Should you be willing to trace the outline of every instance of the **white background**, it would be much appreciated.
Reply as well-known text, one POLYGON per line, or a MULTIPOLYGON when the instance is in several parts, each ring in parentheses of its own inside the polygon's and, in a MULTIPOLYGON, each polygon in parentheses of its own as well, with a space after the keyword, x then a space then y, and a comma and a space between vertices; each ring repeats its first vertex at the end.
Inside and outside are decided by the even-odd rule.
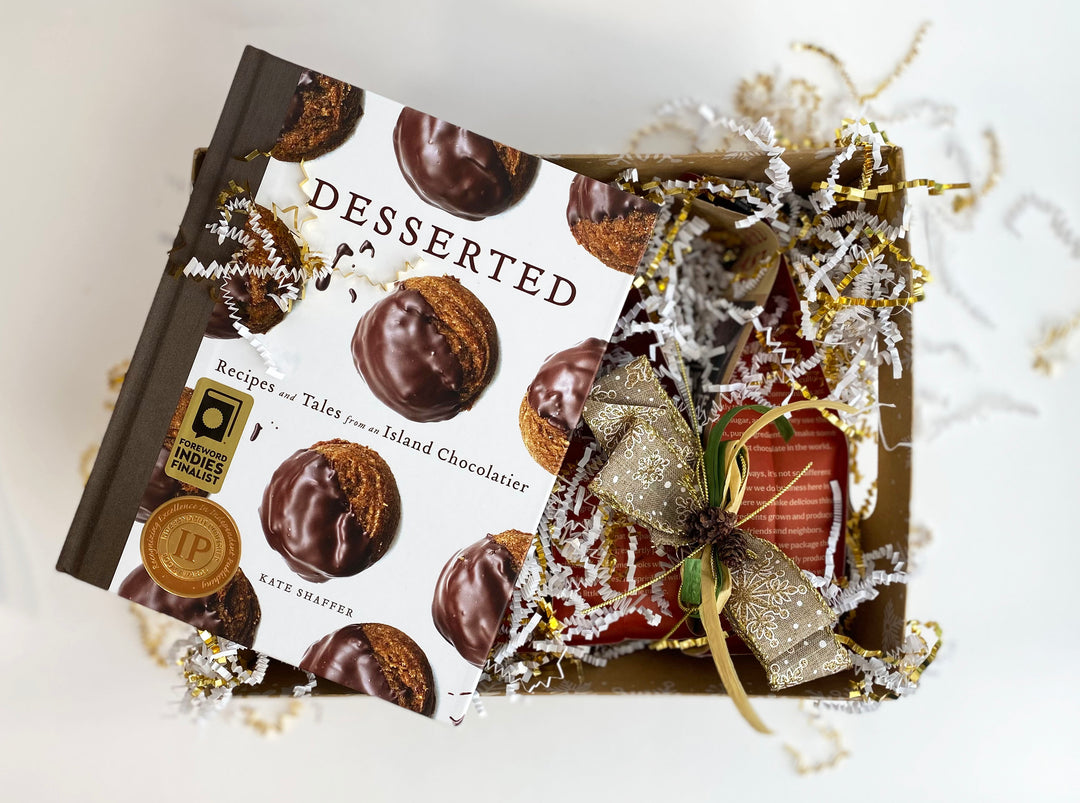
POLYGON ((1075 797, 1077 631, 1073 590, 1079 561, 1074 508, 1079 434, 1073 421, 1080 361, 1076 343, 1055 377, 1031 368, 1032 348, 1047 326, 1080 310, 1076 253, 1052 235, 1047 216, 1029 210, 1010 233, 1006 214, 1026 192, 1056 201, 1070 230, 1080 230, 1075 134, 1078 129, 1077 15, 1067 3, 863 3, 830 18, 825 4, 682 3, 604 2, 370 4, 369 8, 263 1, 257 3, 105 4, 5 3, 0 50, 4 73, 0 143, 6 181, 0 208, 6 250, 0 332, 0 655, 0 776, 4 799, 189 800, 221 794, 306 799, 665 799, 684 794, 713 799, 879 796, 883 799, 1059 799, 1075 797), (727 111, 738 80, 758 72, 807 77, 834 95, 843 89, 824 60, 789 45, 808 40, 836 51, 863 92, 891 71, 923 19, 933 23, 918 60, 877 105, 894 111, 924 100, 954 107, 952 127, 890 123, 889 135, 906 147, 909 177, 984 180, 988 158, 980 132, 990 126, 1000 139, 1004 167, 999 185, 971 216, 949 218, 949 199, 918 199, 917 225, 948 234, 915 248, 939 278, 916 313, 920 439, 916 453, 915 519, 935 536, 918 557, 907 615, 943 623, 947 645, 917 694, 864 717, 831 716, 852 755, 835 770, 799 778, 781 744, 789 739, 813 758, 828 756, 828 745, 803 728, 791 703, 763 701, 759 710, 783 735, 757 738, 722 699, 573 697, 487 702, 489 715, 449 729, 366 698, 309 703, 288 733, 268 741, 233 718, 198 724, 175 715, 176 674, 148 661, 124 602, 51 570, 80 494, 79 454, 104 432, 105 370, 131 353, 186 200, 190 150, 209 139, 242 47, 247 42, 535 152, 618 152, 664 100, 691 95, 727 111))

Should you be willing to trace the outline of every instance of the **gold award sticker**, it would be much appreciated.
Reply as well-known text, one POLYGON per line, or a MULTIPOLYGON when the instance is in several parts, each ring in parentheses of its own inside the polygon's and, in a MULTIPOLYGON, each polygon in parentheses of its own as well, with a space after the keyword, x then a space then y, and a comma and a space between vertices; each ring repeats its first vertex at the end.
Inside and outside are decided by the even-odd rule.
POLYGON ((164 469, 166 475, 212 494, 220 491, 233 460, 254 401, 249 394, 203 376, 198 380, 164 469))
POLYGON ((189 598, 203 597, 221 590, 232 578, 239 566, 241 546, 238 528, 229 513, 217 503, 201 497, 185 496, 166 501, 151 514, 142 530, 140 548, 143 564, 152 579, 165 590, 178 596, 189 598))

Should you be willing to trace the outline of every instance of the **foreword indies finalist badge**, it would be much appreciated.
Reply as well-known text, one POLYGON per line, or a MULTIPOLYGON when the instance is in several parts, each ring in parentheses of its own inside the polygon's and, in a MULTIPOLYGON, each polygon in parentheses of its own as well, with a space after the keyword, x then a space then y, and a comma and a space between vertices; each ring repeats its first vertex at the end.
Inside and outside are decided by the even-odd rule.
POLYGON ((204 377, 197 384, 165 467, 166 475, 210 493, 220 491, 253 404, 253 398, 244 392, 204 377))
MULTIPOLYGON (((167 501, 155 510, 145 524, 141 537, 140 550, 144 566, 153 580, 165 590, 182 597, 202 597, 219 591, 230 581, 239 566, 240 540, 238 528, 228 512, 215 502, 196 496, 186 496, 167 501)), ((220 491, 253 404, 253 398, 246 393, 203 377, 197 384, 165 467, 165 474, 209 493, 220 491)))

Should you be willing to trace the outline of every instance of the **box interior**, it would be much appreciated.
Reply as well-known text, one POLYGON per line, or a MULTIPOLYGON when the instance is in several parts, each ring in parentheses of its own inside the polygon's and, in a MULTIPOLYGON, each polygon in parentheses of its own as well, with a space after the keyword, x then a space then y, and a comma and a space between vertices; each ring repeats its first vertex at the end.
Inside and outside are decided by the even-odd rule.
MULTIPOLYGON (((867 552, 888 544, 906 555, 909 532, 909 506, 911 482, 911 454, 909 446, 912 420, 912 321, 909 313, 901 313, 897 319, 902 334, 901 353, 904 369, 901 378, 895 380, 888 365, 878 371, 882 434, 877 452, 877 499, 872 513, 862 524, 862 549, 867 552)), ((710 657, 693 657, 677 652, 643 650, 618 658, 599 668, 576 661, 562 661, 565 683, 538 684, 523 690, 533 694, 565 693, 568 687, 580 686, 583 693, 670 693, 693 694, 715 693, 720 683, 710 657)), ((565 155, 547 157, 565 167, 603 181, 613 181, 627 167, 637 167, 640 178, 676 179, 690 173, 740 180, 766 181, 767 157, 759 153, 739 152, 665 156, 565 155)), ((902 584, 882 587, 878 596, 844 618, 845 632, 865 649, 891 651, 901 646, 905 616, 906 589, 902 584)), ((746 691, 752 696, 813 697, 848 698, 855 673, 848 671, 779 692, 770 691, 764 670, 752 655, 733 655, 733 662, 746 691)), ((784 156, 796 191, 809 194, 813 182, 823 180, 838 151, 832 149, 816 151, 788 151, 784 156)), ((305 681, 300 671, 274 661, 265 682, 249 692, 266 694, 285 690, 305 681)), ((888 170, 873 177, 871 187, 904 180, 901 149, 887 146, 883 152, 888 170)), ((891 192, 868 204, 877 204, 876 215, 885 220, 897 220, 904 202, 904 192, 891 192)), ((849 160, 841 170, 840 181, 847 186, 857 186, 862 172, 859 160, 849 160)), ((353 694, 352 690, 321 680, 315 690, 319 694, 353 694)), ((498 697, 506 692, 500 683, 487 683, 480 686, 481 694, 498 697)), ((897 247, 907 255, 908 243, 900 240, 897 247)))

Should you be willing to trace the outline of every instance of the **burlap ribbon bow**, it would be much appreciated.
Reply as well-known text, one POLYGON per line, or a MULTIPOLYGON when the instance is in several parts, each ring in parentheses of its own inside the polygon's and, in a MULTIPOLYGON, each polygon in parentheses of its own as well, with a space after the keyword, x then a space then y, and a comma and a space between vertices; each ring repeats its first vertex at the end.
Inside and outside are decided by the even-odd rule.
POLYGON ((722 610, 734 631, 748 645, 766 670, 770 686, 777 691, 851 667, 850 658, 833 633, 837 616, 792 560, 774 545, 740 529, 739 511, 749 475, 748 439, 772 422, 791 429, 784 416, 796 410, 829 408, 854 412, 848 405, 820 400, 799 402, 768 410, 733 443, 721 439, 730 414, 713 425, 707 448, 662 387, 647 358, 641 357, 597 381, 584 407, 584 417, 609 459, 588 487, 602 499, 647 527, 658 544, 698 548, 681 562, 683 577, 682 603, 700 616, 714 662, 727 692, 748 722, 759 731, 769 732, 753 710, 732 663, 719 617, 722 610))

